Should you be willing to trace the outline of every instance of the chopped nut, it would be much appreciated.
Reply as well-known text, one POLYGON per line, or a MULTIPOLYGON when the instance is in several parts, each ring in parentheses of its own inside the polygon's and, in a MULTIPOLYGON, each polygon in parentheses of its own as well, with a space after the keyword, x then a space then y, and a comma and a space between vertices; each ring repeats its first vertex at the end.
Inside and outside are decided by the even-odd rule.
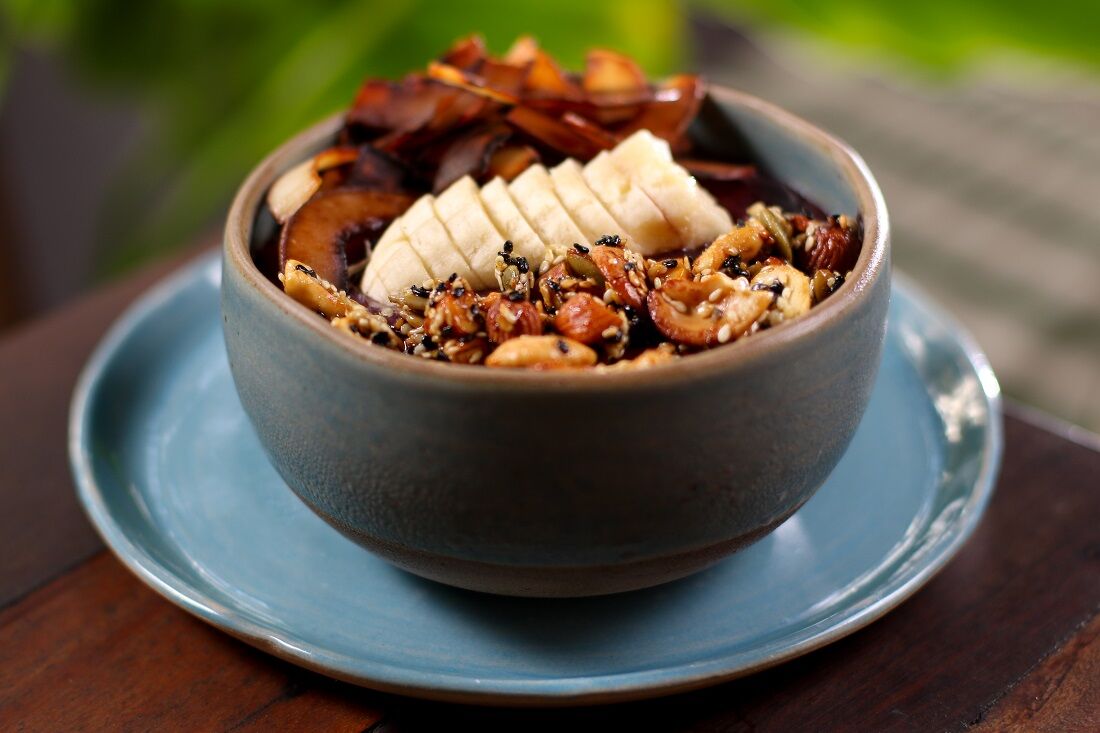
POLYGON ((562 304, 553 320, 554 328, 560 333, 584 344, 594 344, 623 332, 625 326, 621 316, 602 301, 586 293, 579 293, 562 304), (603 334, 610 331, 609 337, 603 334))
POLYGON ((347 315, 351 311, 363 307, 329 282, 320 278, 312 268, 296 260, 287 260, 285 269, 280 275, 284 290, 290 297, 314 311, 319 313, 330 319, 347 315))
POLYGON ((437 340, 453 337, 474 335, 483 329, 479 316, 478 297, 461 278, 440 283, 431 293, 425 312, 425 326, 427 333, 437 340))
POLYGON ((534 336, 524 335, 507 341, 496 348, 484 363, 491 367, 523 367, 535 369, 554 369, 592 366, 596 363, 597 355, 592 349, 579 342, 563 336, 549 335, 534 336))
POLYGON ((706 271, 717 272, 723 269, 723 265, 729 257, 736 256, 746 263, 756 257, 763 245, 763 238, 767 233, 763 226, 753 218, 746 223, 719 237, 698 256, 692 266, 692 271, 700 276, 706 271))
POLYGON ((846 272, 854 267, 859 251, 858 233, 854 227, 846 227, 841 222, 847 223, 847 217, 839 217, 831 220, 826 224, 815 228, 814 233, 815 244, 808 257, 807 265, 813 269, 825 269, 837 272, 846 272))
POLYGON ((514 302, 498 295, 488 306, 485 316, 485 324, 489 340, 496 345, 516 337, 524 335, 537 335, 543 332, 542 321, 538 311, 533 304, 525 300, 514 302))
POLYGON ((807 312, 812 305, 810 280, 801 271, 788 264, 766 264, 752 279, 751 286, 753 291, 768 293, 774 295, 774 309, 786 320, 807 312))
POLYGON ((696 281, 679 280, 667 283, 661 291, 651 291, 647 300, 649 313, 659 331, 671 340, 694 346, 712 346, 729 341, 745 333, 759 317, 765 313, 771 301, 771 294, 747 289, 722 273, 715 273, 696 281), (723 294, 717 301, 711 301, 710 297, 717 288, 723 294), (701 304, 707 304, 711 309, 704 315, 697 310, 701 304))
POLYGON ((614 246, 601 246, 591 250, 586 256, 599 271, 608 289, 613 292, 615 300, 638 310, 643 307, 648 287, 641 271, 644 266, 644 259, 636 253, 614 246))

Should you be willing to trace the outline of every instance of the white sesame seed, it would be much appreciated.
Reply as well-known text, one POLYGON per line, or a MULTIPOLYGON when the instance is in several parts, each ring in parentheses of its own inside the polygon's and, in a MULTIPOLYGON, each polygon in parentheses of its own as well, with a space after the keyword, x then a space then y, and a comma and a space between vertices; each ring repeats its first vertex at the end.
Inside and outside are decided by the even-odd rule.
POLYGON ((544 260, 540 265, 539 270, 539 274, 543 274, 548 271, 550 267, 550 263, 548 260, 544 260))
POLYGON ((730 324, 724 324, 718 332, 717 337, 719 343, 727 343, 732 336, 732 329, 730 324))
POLYGON ((610 326, 604 330, 601 335, 604 339, 613 338, 618 332, 618 328, 614 326, 610 326))
POLYGON ((708 295, 708 300, 712 303, 717 302, 721 297, 723 292, 721 288, 716 288, 708 295))
POLYGON ((605 290, 602 299, 606 302, 610 302, 614 300, 615 296, 615 292, 610 288, 605 290))
POLYGON ((500 312, 501 316, 510 324, 515 324, 518 319, 518 315, 511 311, 509 307, 505 305, 501 305, 500 312))
POLYGON ((688 310, 687 306, 682 302, 665 296, 664 298, 667 303, 676 310, 683 314, 687 314, 688 310))
POLYGON ((654 280, 654 288, 657 289, 661 288, 663 283, 661 277, 655 277, 654 280))

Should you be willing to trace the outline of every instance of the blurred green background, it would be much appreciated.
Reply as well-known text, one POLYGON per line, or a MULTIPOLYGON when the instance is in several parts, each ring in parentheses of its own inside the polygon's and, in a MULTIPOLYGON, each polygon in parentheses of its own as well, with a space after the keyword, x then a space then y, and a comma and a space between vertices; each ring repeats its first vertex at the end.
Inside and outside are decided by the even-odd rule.
POLYGON ((500 52, 519 34, 531 33, 567 66, 577 68, 591 45, 612 47, 634 55, 654 76, 687 67, 774 100, 842 135, 865 154, 884 186, 896 225, 896 260, 977 332, 1011 394, 1094 428, 1100 426, 1100 214, 1100 171, 1099 4, 1061 0, 885 3, 868 0, 643 0, 445 3, 422 0, 331 0, 309 3, 276 0, 125 2, 118 0, 0 0, 0 220, 6 223, 0 254, 21 276, 0 293, 0 327, 50 307, 101 279, 195 242, 214 231, 238 182, 255 162, 293 132, 348 103, 363 76, 395 76, 420 67, 460 36, 478 31, 500 52))

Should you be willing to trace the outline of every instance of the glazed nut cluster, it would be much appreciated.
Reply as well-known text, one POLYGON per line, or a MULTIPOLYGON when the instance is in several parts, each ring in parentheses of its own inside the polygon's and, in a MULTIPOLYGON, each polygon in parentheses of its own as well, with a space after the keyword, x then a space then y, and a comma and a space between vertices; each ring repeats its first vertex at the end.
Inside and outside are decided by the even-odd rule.
POLYGON ((758 203, 752 206, 745 221, 698 252, 648 258, 623 247, 618 235, 606 235, 591 243, 557 247, 537 266, 516 255, 510 242, 504 242, 494 265, 498 289, 477 293, 459 276, 413 284, 383 308, 366 307, 318 276, 310 267, 290 259, 280 277, 287 294, 329 319, 333 326, 352 336, 418 357, 462 364, 535 369, 587 368, 622 369, 643 367, 730 342, 804 314, 839 288, 858 254, 859 240, 856 224, 844 215, 815 220, 758 203))

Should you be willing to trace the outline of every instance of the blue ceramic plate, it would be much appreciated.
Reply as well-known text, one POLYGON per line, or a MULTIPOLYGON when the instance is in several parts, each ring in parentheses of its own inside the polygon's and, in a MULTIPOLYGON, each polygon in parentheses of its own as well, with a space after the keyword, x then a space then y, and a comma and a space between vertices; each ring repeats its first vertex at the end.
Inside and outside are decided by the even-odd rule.
POLYGON ((870 623, 911 595, 948 561, 973 530, 991 493, 1002 444, 998 386, 984 357, 960 329, 902 282, 895 288, 884 359, 870 406, 844 459, 815 497, 772 535, 707 571, 658 588, 615 596, 574 600, 511 599, 452 589, 398 571, 337 534, 298 501, 269 464, 238 401, 226 360, 219 313, 219 263, 209 256, 152 291, 116 325, 91 360, 75 393, 69 445, 80 497, 103 538, 125 564, 159 593, 200 618, 282 658, 368 687, 426 697, 494 704, 561 704, 629 699, 691 689, 758 670, 817 648, 870 623))

